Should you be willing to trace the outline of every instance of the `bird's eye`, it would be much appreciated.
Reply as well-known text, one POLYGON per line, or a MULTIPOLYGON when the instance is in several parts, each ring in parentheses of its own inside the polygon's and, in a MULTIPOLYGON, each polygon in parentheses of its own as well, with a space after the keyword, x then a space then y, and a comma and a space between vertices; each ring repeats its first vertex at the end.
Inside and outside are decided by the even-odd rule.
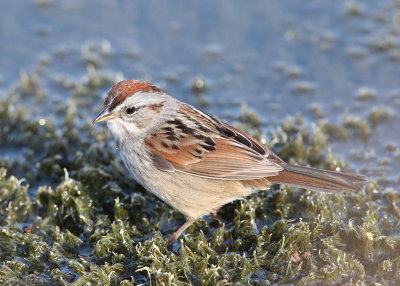
POLYGON ((135 112, 136 108, 134 107, 130 107, 126 108, 125 112, 127 115, 131 115, 135 112))

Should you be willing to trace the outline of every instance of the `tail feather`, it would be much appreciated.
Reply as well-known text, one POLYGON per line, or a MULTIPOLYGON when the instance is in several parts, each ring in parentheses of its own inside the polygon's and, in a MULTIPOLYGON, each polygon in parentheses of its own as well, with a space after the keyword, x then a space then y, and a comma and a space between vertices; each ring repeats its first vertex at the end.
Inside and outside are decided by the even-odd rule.
POLYGON ((343 190, 358 191, 362 190, 366 182, 366 178, 361 175, 341 172, 329 171, 307 167, 287 164, 288 165, 284 165, 284 170, 276 176, 268 177, 268 181, 272 183, 282 184, 286 184, 304 188, 307 189, 327 192, 332 191, 343 190))

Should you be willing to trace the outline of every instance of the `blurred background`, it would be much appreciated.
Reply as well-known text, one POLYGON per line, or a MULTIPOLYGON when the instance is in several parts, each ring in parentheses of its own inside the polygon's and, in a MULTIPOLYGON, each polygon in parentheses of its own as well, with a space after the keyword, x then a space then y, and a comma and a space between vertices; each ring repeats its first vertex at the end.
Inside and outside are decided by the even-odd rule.
MULTIPOLYGON (((57 98, 65 103, 72 93, 60 88, 76 83, 84 83, 94 73, 114 81, 132 78, 146 80, 159 86, 174 96, 231 122, 241 113, 244 104, 256 111, 261 120, 264 131, 291 116, 301 115, 308 126, 316 125, 320 119, 336 124, 367 124, 362 132, 368 133, 368 141, 358 137, 330 144, 334 154, 342 158, 349 158, 353 168, 368 166, 367 175, 386 175, 390 181, 398 179, 391 170, 399 170, 399 140, 400 128, 396 118, 400 102, 399 74, 400 70, 400 16, 397 11, 398 1, 255 1, 250 5, 244 2, 227 3, 210 1, 192 3, 185 1, 74 1, 37 0, 33 1, 0 1, 0 86, 2 96, 36 70, 40 69, 40 88, 53 99, 57 98), (364 123, 364 118, 375 123, 364 123)), ((91 120, 101 105, 104 93, 112 84, 100 84, 99 95, 93 99, 90 109, 77 110, 83 120, 91 120)), ((41 103, 34 114, 46 118, 54 113, 49 104, 41 103)), ((30 98, 18 100, 22 104, 30 98)))
MULTIPOLYGON (((100 110, 107 90, 115 83, 124 79, 141 79, 155 84, 171 95, 252 133, 265 144, 281 152, 287 142, 296 141, 296 145, 289 145, 286 159, 300 164, 312 164, 338 170, 358 171, 377 181, 381 190, 390 193, 370 203, 373 207, 382 208, 389 213, 380 213, 389 229, 384 235, 398 237, 398 220, 400 213, 395 202, 399 197, 400 169, 400 126, 399 121, 400 95, 400 6, 399 0, 281 1, 195 1, 173 0, 164 1, 112 0, 87 1, 73 0, 27 0, 23 1, 0 1, 0 129, 0 166, 7 169, 8 174, 24 178, 31 187, 28 192, 33 199, 42 185, 47 184, 56 187, 64 178, 64 167, 71 171, 71 176, 85 182, 79 174, 86 162, 95 165, 107 166, 115 154, 113 143, 102 144, 110 139, 105 126, 92 127, 91 122, 100 110), (311 146, 304 156, 302 143, 324 147, 315 151, 311 146), (314 134, 311 141, 299 135, 306 129, 314 134), (288 137, 292 125, 300 126, 288 137), (327 163, 317 156, 333 159, 327 163)), ((134 186, 122 169, 109 171, 123 189, 134 186)), ((66 227, 86 242, 83 230, 75 231, 66 227)), ((160 228, 172 221, 164 215, 160 228)), ((109 213, 114 213, 114 204, 112 199, 109 213)), ((361 210, 358 217, 366 216, 361 210)), ((142 276, 139 281, 148 281, 142 276)))

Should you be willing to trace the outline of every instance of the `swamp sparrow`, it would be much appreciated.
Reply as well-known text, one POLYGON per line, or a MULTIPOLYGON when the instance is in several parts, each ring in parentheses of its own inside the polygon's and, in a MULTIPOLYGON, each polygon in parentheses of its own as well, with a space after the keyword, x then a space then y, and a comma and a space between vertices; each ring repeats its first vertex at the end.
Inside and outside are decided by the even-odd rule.
POLYGON ((96 123, 105 121, 114 137, 124 163, 136 181, 143 185, 146 189, 182 213, 186 216, 186 221, 168 240, 169 248, 185 229, 198 219, 209 214, 215 216, 220 207, 234 200, 242 198, 260 190, 266 190, 270 184, 287 184, 312 190, 323 191, 349 190, 360 191, 365 183, 365 177, 360 175, 316 169, 308 167, 287 164, 275 154, 249 135, 170 96, 155 86, 145 82, 134 80, 124 80, 113 86, 105 99, 104 108, 93 122, 96 123))

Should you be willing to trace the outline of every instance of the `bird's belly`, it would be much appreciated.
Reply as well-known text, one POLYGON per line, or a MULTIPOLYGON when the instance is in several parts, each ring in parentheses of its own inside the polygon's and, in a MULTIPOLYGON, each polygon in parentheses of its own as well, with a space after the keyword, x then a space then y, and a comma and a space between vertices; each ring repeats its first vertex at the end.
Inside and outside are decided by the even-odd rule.
POLYGON ((183 173, 177 171, 171 172, 162 171, 156 168, 150 160, 136 154, 132 154, 132 149, 128 152, 123 152, 126 150, 122 149, 121 156, 125 165, 135 180, 149 191, 188 217, 197 219, 211 212, 232 201, 246 196, 254 192, 254 188, 248 186, 245 181, 221 180, 205 178, 183 173))
POLYGON ((185 215, 186 217, 197 218, 207 215, 211 212, 232 201, 244 197, 254 192, 240 181, 217 180, 204 178, 178 172, 166 172, 155 169, 157 176, 152 176, 151 180, 145 180, 144 185, 148 190, 158 196, 167 203, 185 215))

